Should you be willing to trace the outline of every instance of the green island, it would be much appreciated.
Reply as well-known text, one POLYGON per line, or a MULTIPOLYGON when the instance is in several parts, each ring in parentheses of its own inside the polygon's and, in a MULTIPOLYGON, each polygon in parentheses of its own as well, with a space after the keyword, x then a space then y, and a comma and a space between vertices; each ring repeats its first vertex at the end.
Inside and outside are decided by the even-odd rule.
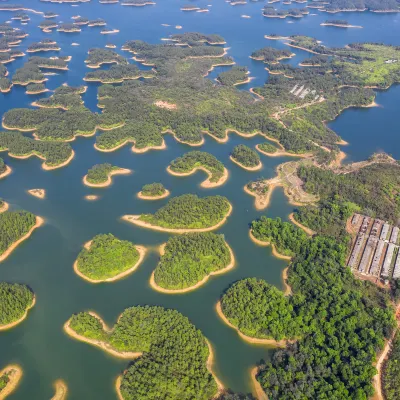
POLYGON ((215 34, 210 34, 206 35, 198 32, 188 32, 181 34, 174 34, 170 36, 170 40, 177 42, 181 44, 194 45, 192 44, 206 43, 210 45, 221 45, 226 44, 225 40, 222 36, 215 34))
POLYGON ((99 164, 95 165, 90 169, 89 169, 87 174, 83 179, 84 184, 88 186, 97 187, 105 187, 111 185, 112 181, 111 176, 119 174, 129 174, 131 171, 128 169, 121 168, 108 163, 99 164))
POLYGON ((321 10, 331 13, 335 13, 343 11, 359 11, 384 12, 399 12, 399 3, 395 0, 379 0, 381 1, 369 0, 324 0, 321 4, 321 10))
POLYGON ((60 24, 57 30, 58 32, 71 33, 76 33, 81 32, 81 28, 73 23, 63 23, 61 24, 60 24))
POLYGON ((0 77, 2 78, 8 76, 8 71, 6 67, 2 64, 0 64, 0 77))
POLYGON ((128 64, 127 59, 120 55, 116 52, 109 49, 93 48, 88 50, 88 56, 85 62, 89 68, 99 68, 103 64, 108 64, 112 63, 121 64, 128 64))
POLYGON ((156 74, 151 70, 147 71, 145 70, 141 70, 134 64, 129 64, 125 65, 124 64, 120 65, 113 65, 110 69, 106 70, 100 70, 88 72, 84 77, 84 81, 91 82, 100 82, 105 84, 118 83, 129 80, 135 80, 141 78, 153 78, 156 74))
POLYGON ((18 365, 11 364, 7 366, 0 371, 0 397, 5 398, 13 392, 17 387, 23 374, 22 368, 18 365))
POLYGON ((12 284, 4 282, 0 282, 0 331, 12 328, 21 322, 26 318, 29 309, 33 307, 35 302, 35 298, 33 293, 27 286, 16 283, 12 284))
POLYGON ((12 78, 12 84, 26 86, 31 83, 42 83, 46 81, 46 79, 44 75, 38 66, 34 65, 35 64, 26 63, 23 67, 16 70, 12 78))
POLYGON ((25 12, 16 12, 11 19, 14 20, 18 20, 22 22, 26 22, 30 20, 29 15, 25 12))
POLYGON ((222 163, 216 157, 209 153, 200 151, 193 151, 186 153, 181 157, 177 158, 171 162, 167 169, 168 172, 178 176, 186 176, 192 174, 198 169, 203 170, 208 174, 208 178, 200 185, 203 187, 214 187, 219 186, 226 182, 228 176, 228 172, 222 163))
POLYGON ((395 400, 399 398, 400 394, 400 389, 398 385, 399 380, 400 376, 400 336, 399 332, 397 332, 392 342, 392 346, 389 353, 388 357, 383 366, 384 372, 382 386, 385 400, 395 400))
POLYGON ((22 211, 6 211, 0 214, 0 261, 4 261, 19 244, 30 236, 33 231, 43 223, 42 219, 29 212, 21 210, 22 211))
POLYGON ((136 246, 132 243, 126 240, 121 240, 110 234, 98 234, 90 242, 86 244, 84 248, 79 254, 77 259, 74 264, 74 271, 82 278, 92 283, 109 282, 118 280, 134 272, 144 258, 145 250, 142 246, 136 246))
POLYGON ((59 24, 54 21, 46 20, 40 22, 39 27, 41 29, 45 32, 47 33, 51 32, 52 29, 57 28, 58 28, 59 24))
POLYGON ((259 154, 254 150, 253 150, 247 146, 241 144, 234 147, 230 157, 232 161, 239 165, 241 167, 247 170, 259 170, 262 166, 259 154))
POLYGON ((234 257, 229 247, 226 243, 223 235, 219 235, 209 232, 202 233, 189 233, 182 235, 171 237, 162 249, 160 260, 151 278, 150 284, 156 290, 167 293, 182 293, 197 289, 207 281, 210 276, 226 272, 234 267, 234 257))
POLYGON ((258 144, 256 147, 257 149, 263 153, 272 154, 276 153, 278 150, 278 148, 272 144, 268 142, 263 142, 265 143, 258 144))
POLYGON ((69 58, 67 57, 55 57, 49 58, 37 56, 33 56, 35 57, 30 57, 28 63, 31 64, 35 65, 40 68, 50 69, 61 70, 68 70, 68 64, 69 58))
POLYGON ((126 6, 141 6, 152 5, 157 4, 152 0, 122 0, 121 3, 121 5, 126 6))
POLYGON ((169 192, 164 186, 162 183, 158 183, 154 182, 156 183, 147 184, 143 186, 141 191, 138 193, 138 197, 142 199, 148 200, 152 200, 161 199, 169 196, 169 192))
POLYGON ((84 17, 77 17, 79 18, 74 18, 74 20, 73 24, 78 25, 88 25, 89 21, 89 19, 84 17))
POLYGON ((0 92, 2 93, 6 93, 10 92, 13 85, 10 79, 9 79, 5 77, 1 77, 0 80, 0 92))
POLYGON ((28 47, 27 50, 28 53, 36 52, 49 51, 58 51, 62 49, 57 45, 57 43, 56 42, 50 39, 44 39, 43 41, 31 43, 28 47))
POLYGON ((9 170, 9 167, 7 166, 2 158, 0 158, 0 178, 5 177, 9 170))
POLYGON ((241 337, 251 342, 252 338, 259 339, 265 339, 266 344, 270 339, 276 341, 293 339, 301 335, 301 319, 295 315, 294 308, 289 299, 280 290, 261 279, 253 278, 247 278, 234 283, 224 294, 221 299, 218 307, 221 311, 224 317, 242 334, 241 337))
POLYGON ((47 92, 48 90, 45 85, 46 84, 40 83, 31 83, 26 86, 26 94, 30 94, 33 95, 41 93, 47 92))
POLYGON ((216 395, 218 390, 218 382, 212 374, 209 361, 212 356, 212 350, 202 333, 191 324, 188 318, 184 316, 177 311, 156 306, 137 306, 126 309, 120 316, 117 322, 111 330, 107 328, 102 320, 93 313, 84 312, 73 315, 64 327, 67 333, 75 338, 100 347, 114 355, 122 357, 126 354, 131 358, 135 358, 124 373, 117 381, 116 386, 121 399, 129 399, 146 400, 150 398, 182 398, 191 397, 201 400, 208 400, 216 395))
POLYGON ((194 231, 210 231, 216 229, 223 224, 231 212, 232 207, 227 199, 222 196, 211 196, 200 198, 196 195, 192 194, 186 194, 171 199, 166 205, 162 207, 153 214, 131 215, 126 215, 122 218, 128 222, 151 229, 170 232, 183 233, 194 231))
POLYGON ((90 20, 88 22, 88 26, 91 27, 100 26, 104 26, 106 25, 106 21, 105 20, 101 18, 96 18, 98 19, 90 20))
POLYGON ((288 59, 294 56, 294 55, 291 51, 287 50, 283 50, 270 47, 264 47, 253 52, 250 57, 251 58, 258 61, 262 61, 265 63, 276 63, 284 59, 288 59))
POLYGON ((220 84, 230 86, 235 86, 246 83, 250 82, 251 78, 248 77, 249 72, 247 67, 239 66, 233 66, 230 70, 220 73, 216 79, 220 84))
POLYGON ((283 19, 287 17, 297 18, 301 18, 308 14, 309 14, 309 10, 306 8, 301 8, 275 9, 274 7, 267 4, 268 5, 265 5, 262 12, 264 17, 273 18, 281 18, 283 19))
MULTIPOLYGON (((73 109, 78 109, 81 114, 85 114, 85 108, 81 106, 83 106, 83 101, 79 93, 72 91, 69 93, 64 93, 62 90, 60 95, 56 90, 50 97, 42 98, 31 104, 37 107, 61 109, 67 111, 73 109)), ((39 126, 37 133, 38 137, 48 137, 49 125, 54 125, 53 122, 48 120, 39 126)), ((91 114, 88 118, 91 121, 95 121, 91 114)), ((61 136, 60 134, 54 134, 54 138, 61 136)), ((89 134, 93 134, 93 130, 87 133, 89 134)), ((59 130, 63 131, 62 126, 59 130)))
POLYGON ((55 18, 59 15, 53 12, 47 11, 48 12, 44 12, 43 17, 46 18, 55 18))

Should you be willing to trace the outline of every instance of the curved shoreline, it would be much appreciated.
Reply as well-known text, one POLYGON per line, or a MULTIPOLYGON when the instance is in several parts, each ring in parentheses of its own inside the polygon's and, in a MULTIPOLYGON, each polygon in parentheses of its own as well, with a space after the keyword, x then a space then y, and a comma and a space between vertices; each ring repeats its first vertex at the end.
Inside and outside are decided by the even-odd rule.
POLYGON ((6 169, 1 175, 0 173, 0 179, 3 179, 4 178, 10 174, 11 174, 12 171, 11 166, 10 168, 7 164, 6 167, 5 165, 6 169))
POLYGON ((303 225, 295 219, 293 211, 288 217, 291 222, 295 225, 297 226, 304 231, 307 235, 312 236, 313 236, 317 233, 316 232, 309 228, 303 225))
POLYGON ((251 240, 258 245, 264 247, 271 246, 272 250, 272 253, 275 257, 280 259, 289 261, 293 259, 291 258, 293 257, 284 255, 278 252, 274 243, 267 242, 257 239, 252 233, 250 228, 249 235, 251 240))
POLYGON ((30 228, 30 230, 23 236, 11 245, 5 252, 0 255, 0 262, 4 261, 23 241, 29 238, 35 229, 39 227, 44 223, 44 219, 42 217, 36 216, 36 222, 34 226, 30 228))
POLYGON ((258 210, 262 210, 268 207, 270 202, 273 191, 276 185, 272 184, 268 184, 268 190, 265 196, 261 196, 256 193, 251 192, 247 187, 247 185, 244 185, 243 190, 248 194, 254 197, 255 198, 254 207, 258 210))
MULTIPOLYGON (((70 326, 71 317, 64 325, 63 328, 64 332, 69 336, 79 341, 87 343, 92 345, 101 349, 107 353, 121 359, 134 359, 140 357, 142 354, 142 352, 134 352, 120 351, 116 350, 109 344, 105 342, 99 340, 87 338, 76 333, 70 326)), ((112 331, 105 323, 101 317, 93 311, 89 311, 89 314, 99 319, 103 327, 103 330, 108 333, 112 331)))
MULTIPOLYGON (((93 284, 101 283, 106 282, 113 282, 121 279, 129 275, 135 271, 140 265, 144 259, 146 254, 147 250, 144 246, 134 245, 135 249, 139 252, 139 258, 137 262, 133 266, 126 270, 114 276, 109 278, 96 280, 89 277, 80 271, 78 264, 78 259, 74 262, 73 267, 75 273, 80 277, 86 281, 93 284)), ((91 241, 84 246, 88 251, 90 248, 91 241)))
POLYGON ((50 166, 46 164, 46 160, 42 157, 38 157, 45 160, 45 161, 42 165, 42 169, 46 170, 47 171, 57 169, 65 166, 69 164, 75 156, 75 153, 73 149, 72 152, 70 156, 67 160, 60 164, 58 164, 54 166, 50 166))
POLYGON ((158 200, 163 199, 169 196, 170 194, 170 193, 166 188, 165 191, 162 195, 156 196, 147 196, 142 194, 142 191, 140 191, 137 195, 138 198, 144 200, 158 200))
POLYGON ((67 396, 68 390, 67 384, 66 384, 64 380, 60 379, 59 379, 54 382, 53 386, 55 390, 55 395, 50 399, 53 400, 65 400, 67 396))
MULTIPOLYGON (((163 150, 167 148, 167 147, 163 139, 163 143, 159 146, 149 146, 139 149, 138 150, 135 146, 135 141, 132 139, 126 139, 125 141, 119 144, 112 148, 108 149, 102 149, 98 147, 96 143, 94 143, 94 147, 97 151, 104 152, 106 153, 115 151, 121 148, 127 144, 129 143, 133 143, 133 145, 131 149, 132 152, 139 154, 144 153, 150 150, 163 150)), ((101 130, 112 130, 120 127, 115 127, 117 128, 108 129, 104 129, 98 128, 101 130)))
POLYGON ((0 393, 0 400, 4 399, 10 395, 11 393, 15 391, 19 384, 23 374, 23 370, 22 369, 19 365, 15 364, 12 364, 5 367, 5 368, 0 371, 0 378, 3 374, 13 372, 11 376, 9 376, 9 381, 7 384, 0 393))
POLYGON ((229 172, 224 166, 224 170, 223 174, 219 180, 215 182, 212 182, 211 180, 213 173, 205 167, 201 166, 195 167, 191 170, 188 172, 176 172, 172 170, 171 171, 171 166, 168 166, 166 170, 170 174, 174 176, 180 177, 184 177, 189 176, 194 174, 199 170, 204 171, 208 176, 208 178, 200 184, 201 187, 206 188, 214 188, 223 185, 227 180, 229 176, 229 172))
POLYGON ((9 208, 9 204, 7 202, 3 201, 3 206, 0 207, 0 213, 2 213, 8 210, 9 208))
POLYGON ((161 134, 169 134, 173 135, 174 139, 178 142, 192 147, 199 147, 203 145, 205 141, 203 135, 200 142, 193 143, 189 142, 183 140, 178 138, 175 133, 175 132, 169 129, 166 130, 161 132, 161 134))
POLYGON ((180 234, 194 232, 206 232, 215 230, 222 226, 226 221, 231 214, 233 208, 230 202, 229 204, 229 210, 225 216, 220 222, 213 226, 205 228, 167 228, 155 225, 150 224, 150 223, 139 220, 141 215, 125 215, 121 217, 121 219, 138 226, 145 228, 163 232, 167 232, 180 234))
POLYGON ((106 181, 105 182, 96 184, 97 183, 92 183, 88 182, 86 174, 83 178, 83 181, 84 185, 95 188, 102 188, 110 186, 112 183, 112 176, 116 175, 125 174, 130 174, 132 171, 130 169, 120 168, 118 170, 114 170, 109 173, 106 181))
POLYGON ((230 155, 230 160, 242 168, 246 170, 251 172, 259 170, 262 168, 262 162, 260 161, 258 165, 254 167, 247 167, 242 164, 236 160, 231 156, 230 155))
POLYGON ((283 149, 277 149, 277 151, 273 153, 269 153, 264 151, 259 148, 259 144, 258 144, 255 146, 257 150, 258 151, 264 155, 270 157, 281 157, 285 156, 289 157, 308 158, 312 157, 314 155, 311 153, 305 153, 301 154, 291 153, 288 152, 283 149))
POLYGON ((354 25, 343 25, 331 23, 321 23, 320 26, 330 26, 342 28, 363 28, 362 26, 354 25))
POLYGON ((268 400, 268 397, 263 390, 261 384, 257 381, 257 376, 259 372, 259 366, 258 368, 257 366, 250 369, 251 383, 253 387, 254 392, 256 396, 255 396, 257 400, 268 400))
POLYGON ((291 295, 292 294, 292 290, 291 286, 287 283, 288 277, 288 275, 289 267, 287 267, 282 271, 282 275, 283 285, 285 290, 284 291, 284 295, 287 296, 291 295))
MULTIPOLYGON (((155 276, 155 269, 152 273, 149 282, 151 288, 161 293, 168 294, 181 294, 193 291, 197 289, 206 283, 209 279, 212 276, 226 273, 227 272, 234 268, 236 260, 233 252, 230 246, 225 242, 230 254, 231 260, 229 264, 223 268, 216 271, 213 271, 206 275, 202 280, 198 281, 195 285, 181 289, 167 289, 162 287, 158 285, 155 281, 154 274, 155 276)), ((160 255, 162 256, 163 254, 166 243, 160 247, 160 255)))
POLYGON ((30 189, 26 191, 28 192, 27 193, 37 198, 41 199, 45 199, 46 195, 46 193, 45 189, 30 189))
MULTIPOLYGON (((26 309, 23 315, 17 320, 13 322, 9 323, 5 325, 0 325, 0 331, 3 331, 11 329, 16 326, 18 325, 26 319, 28 315, 29 310, 33 308, 36 303, 36 296, 34 293, 33 297, 32 302, 26 309)), ((0 399, 1 397, 1 391, 0 393, 0 399)))
POLYGON ((286 348, 288 340, 282 340, 278 341, 274 339, 268 339, 254 338, 246 335, 241 332, 238 328, 233 325, 223 313, 221 305, 221 301, 218 301, 215 307, 217 314, 225 324, 236 331, 240 338, 249 343, 254 344, 258 344, 277 347, 282 348, 286 348))

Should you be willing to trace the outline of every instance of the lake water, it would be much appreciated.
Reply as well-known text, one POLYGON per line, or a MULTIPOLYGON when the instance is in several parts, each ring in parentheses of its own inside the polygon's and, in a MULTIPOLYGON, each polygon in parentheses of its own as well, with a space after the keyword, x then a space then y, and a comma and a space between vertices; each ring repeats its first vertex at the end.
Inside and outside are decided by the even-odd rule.
MULTIPOLYGON (((165 169, 172 160, 191 149, 166 135, 167 151, 154 151, 143 154, 132 154, 129 146, 112 153, 100 153, 93 148, 94 138, 79 138, 72 143, 76 156, 69 166, 50 172, 43 171, 37 158, 19 160, 1 155, 13 170, 13 174, 0 182, 0 196, 10 203, 13 209, 23 208, 45 218, 47 223, 39 229, 0 265, 0 281, 18 282, 30 285, 37 297, 37 303, 24 322, 12 330, 0 333, 0 368, 13 362, 23 366, 24 376, 12 399, 43 400, 53 395, 52 381, 60 378, 68 382, 69 399, 115 399, 114 380, 128 365, 128 361, 118 360, 91 346, 71 339, 63 333, 62 326, 73 313, 85 310, 96 310, 110 326, 125 308, 134 305, 158 305, 176 309, 188 317, 212 343, 216 357, 215 372, 226 386, 236 391, 250 392, 249 369, 262 359, 268 359, 272 353, 270 348, 244 343, 233 330, 223 324, 215 313, 214 307, 221 295, 233 282, 246 277, 260 277, 282 289, 281 275, 286 263, 273 257, 269 248, 256 247, 248 237, 249 222, 262 215, 286 218, 293 209, 280 189, 274 192, 270 206, 265 212, 256 212, 252 198, 243 192, 243 186, 251 179, 261 176, 268 178, 274 176, 276 166, 288 159, 262 157, 263 170, 247 173, 229 161, 229 153, 236 144, 244 143, 252 147, 264 140, 257 137, 247 140, 232 134, 227 144, 219 144, 206 135, 203 150, 212 153, 225 164, 231 174, 228 182, 220 188, 204 190, 199 185, 206 175, 199 172, 189 177, 179 178, 169 175, 165 169), (169 200, 147 202, 136 199, 136 195, 144 184, 160 180, 175 196, 187 193, 203 195, 226 195, 233 205, 233 212, 227 223, 219 230, 233 249, 237 260, 236 268, 228 273, 211 279, 197 291, 183 295, 166 295, 155 292, 148 286, 148 280, 157 263, 157 246, 166 241, 170 235, 146 230, 120 221, 120 215, 155 211, 169 200), (72 265, 84 243, 97 234, 108 232, 152 249, 139 269, 126 279, 112 284, 89 285, 73 273, 72 265), (80 181, 92 165, 107 162, 135 171, 129 176, 115 176, 113 185, 105 189, 90 189, 80 181), (44 188, 47 192, 46 200, 40 200, 25 193, 29 188, 44 188), (88 193, 100 195, 100 200, 93 202, 83 200, 88 193)), ((203 7, 211 5, 209 13, 186 13, 178 10, 185 2, 161 1, 156 6, 132 7, 98 4, 97 0, 74 7, 66 4, 43 3, 38 0, 19 0, 22 4, 40 11, 53 11, 59 14, 57 21, 72 22, 71 17, 78 14, 89 19, 104 18, 110 27, 121 30, 117 35, 100 35, 101 28, 83 27, 80 34, 57 33, 45 34, 38 27, 43 17, 30 13, 31 22, 24 26, 13 20, 12 25, 28 31, 30 35, 18 49, 24 50, 32 42, 47 38, 55 39, 63 50, 59 53, 46 52, 44 56, 71 55, 70 70, 49 78, 46 87, 53 89, 66 82, 70 85, 80 85, 87 70, 84 63, 88 49, 114 43, 119 48, 127 39, 139 39, 155 43, 171 34, 188 31, 220 34, 226 39, 230 54, 239 65, 247 65, 255 79, 240 90, 263 84, 269 76, 263 65, 248 58, 252 51, 267 45, 285 48, 284 42, 264 40, 264 34, 273 33, 283 35, 302 34, 315 37, 330 46, 342 46, 351 42, 374 41, 400 45, 400 16, 393 14, 348 13, 334 15, 338 19, 346 18, 353 25, 363 25, 363 29, 340 29, 321 27, 320 23, 333 16, 313 10, 302 20, 263 18, 261 14, 262 2, 233 7, 220 0, 200 0, 196 3, 203 7), (240 18, 242 14, 251 15, 251 19, 240 18), (183 30, 176 30, 174 25, 183 25, 183 30), (75 41, 81 46, 70 46, 75 41)), ((329 126, 351 144, 345 148, 350 160, 359 160, 367 157, 377 150, 384 150, 400 158, 400 142, 398 120, 400 90, 399 86, 378 94, 377 101, 382 107, 361 110, 353 109, 346 111, 329 126)), ((14 107, 28 107, 33 100, 48 95, 27 96, 23 87, 15 86, 9 94, 0 95, 0 114, 14 107)), ((89 89, 83 96, 86 106, 97 112, 97 84, 89 84, 89 89)), ((7 65, 10 75, 26 61, 25 57, 7 65)), ((297 55, 289 63, 297 64, 309 54, 296 49, 297 55)), ((1 22, 11 18, 12 13, 0 12, 1 22)), ((216 68, 209 77, 214 79, 223 68, 216 68)))

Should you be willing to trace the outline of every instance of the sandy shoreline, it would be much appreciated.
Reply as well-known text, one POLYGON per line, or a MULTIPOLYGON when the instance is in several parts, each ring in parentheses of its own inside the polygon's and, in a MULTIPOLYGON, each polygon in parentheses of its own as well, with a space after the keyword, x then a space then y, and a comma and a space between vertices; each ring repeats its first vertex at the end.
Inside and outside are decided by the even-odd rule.
POLYGON ((279 149, 275 152, 273 153, 269 153, 264 151, 259 148, 259 144, 258 144, 255 146, 257 150, 258 151, 264 155, 268 156, 269 157, 281 157, 285 156, 289 157, 308 158, 312 157, 314 155, 311 153, 306 153, 300 154, 292 153, 288 152, 283 149, 279 149))
POLYGON ((262 165, 261 160, 258 165, 254 167, 247 167, 242 164, 236 160, 231 156, 230 155, 230 160, 242 168, 248 171, 256 171, 261 169, 262 167, 262 165))
POLYGON ((166 189, 164 193, 162 195, 156 196, 146 196, 142 194, 142 191, 140 191, 137 195, 138 198, 144 200, 156 200, 163 199, 169 196, 170 194, 170 192, 166 189))
POLYGON ((46 193, 45 189, 29 189, 28 191, 27 189, 27 193, 31 195, 40 199, 44 199, 46 197, 46 193))
POLYGON ((182 173, 171 170, 170 166, 167 167, 167 172, 172 175, 180 177, 184 177, 189 176, 193 174, 199 170, 203 171, 208 174, 208 178, 200 184, 201 187, 206 188, 212 188, 220 186, 224 184, 227 180, 229 176, 229 174, 228 170, 224 167, 224 172, 220 179, 218 181, 214 182, 211 181, 212 176, 212 172, 211 172, 206 168, 202 166, 194 167, 191 171, 182 173))
MULTIPOLYGON (((133 143, 133 147, 132 145, 131 151, 138 154, 144 153, 150 150, 163 150, 167 148, 166 143, 165 145, 164 139, 162 145, 158 146, 150 146, 139 149, 138 150, 135 146, 135 141, 132 139, 126 139, 125 141, 119 144, 112 148, 108 149, 102 149, 98 147, 96 143, 94 144, 94 148, 99 151, 102 152, 112 152, 117 150, 129 143, 133 143)), ((117 128, 108 129, 104 129, 98 128, 101 130, 110 130, 115 129, 117 128)))
POLYGON ((252 383, 253 391, 257 400, 268 400, 268 397, 263 390, 261 384, 257 381, 257 376, 259 372, 259 368, 257 366, 255 367, 250 369, 251 383, 252 383))
MULTIPOLYGON (((104 351, 118 358, 125 359, 134 359, 140 357, 142 354, 142 352, 124 352, 115 350, 110 344, 103 342, 99 340, 91 339, 87 338, 76 333, 70 326, 71 317, 64 325, 63 329, 66 334, 71 337, 75 339, 92 345, 98 347, 104 351)), ((99 315, 94 312, 90 311, 89 314, 98 318, 103 326, 104 331, 111 332, 111 330, 105 323, 99 315)))
MULTIPOLYGON (((4 325, 0 325, 0 331, 3 331, 11 329, 16 326, 22 322, 27 318, 29 310, 33 308, 36 303, 36 297, 34 293, 33 298, 31 305, 27 307, 23 315, 17 320, 8 324, 4 325)), ((0 394, 2 393, 1 391, 0 394)), ((0 397, 1 399, 1 395, 0 397)))
POLYGON ((11 245, 5 252, 0 255, 0 262, 4 261, 23 241, 29 238, 35 229, 39 227, 44 223, 44 219, 38 216, 36 216, 36 222, 34 226, 22 237, 11 245))
POLYGON ((307 235, 312 236, 316 234, 316 232, 307 227, 303 225, 295 219, 294 214, 295 213, 291 213, 289 216, 289 220, 295 225, 297 226, 304 231, 307 235))
POLYGON ((277 347, 284 348, 287 346, 287 340, 282 340, 278 341, 274 339, 266 339, 254 338, 246 335, 239 331, 239 329, 233 325, 223 313, 220 300, 215 307, 216 311, 218 315, 225 324, 236 331, 241 338, 245 341, 252 344, 258 344, 277 347))
POLYGON ((87 186, 97 188, 102 188, 110 186, 112 183, 112 176, 116 175, 125 174, 130 174, 132 171, 130 169, 120 168, 118 170, 114 170, 109 173, 106 181, 102 183, 98 183, 98 184, 88 182, 86 174, 83 178, 83 183, 87 186))
POLYGON ((225 216, 220 222, 213 226, 205 228, 165 228, 160 226, 154 225, 144 221, 139 220, 141 215, 125 215, 121 217, 123 221, 124 220, 128 222, 144 228, 150 229, 163 232, 167 232, 181 234, 191 232, 206 232, 215 230, 222 226, 226 221, 231 214, 232 210, 232 206, 229 202, 229 210, 225 216))
MULTIPOLYGON (((49 166, 46 164, 46 160, 42 165, 42 169, 46 170, 47 171, 57 169, 65 166, 69 164, 75 156, 75 153, 72 149, 72 152, 69 158, 64 162, 60 164, 53 166, 49 166)), ((44 159, 43 157, 39 157, 39 158, 44 159)))
MULTIPOLYGON (((155 269, 152 273, 149 282, 151 288, 159 292, 166 294, 180 294, 190 292, 197 289, 206 283, 209 279, 212 276, 226 273, 227 272, 234 268, 235 264, 235 257, 233 252, 230 246, 225 242, 230 254, 231 260, 229 264, 225 267, 219 270, 211 272, 207 275, 201 280, 194 285, 186 288, 180 289, 167 289, 162 287, 158 285, 155 281, 154 274, 155 276, 155 269)), ((160 253, 162 256, 164 250, 165 244, 160 247, 160 253)))
POLYGON ((11 166, 10 168, 7 164, 6 166, 6 170, 1 174, 0 175, 0 179, 4 178, 10 174, 11 174, 12 171, 11 166))
POLYGON ((330 26, 342 28, 363 28, 362 26, 354 25, 343 25, 331 23, 321 23, 320 26, 330 26))
POLYGON ((256 193, 250 191, 247 187, 247 185, 246 184, 243 188, 246 193, 254 197, 255 199, 254 205, 257 211, 258 210, 262 210, 268 207, 268 206, 270 202, 274 187, 276 186, 273 184, 269 184, 267 193, 263 196, 259 195, 256 193))
POLYGON ((277 258, 284 260, 290 261, 292 258, 291 256, 287 256, 282 254, 277 251, 275 244, 268 242, 267 242, 257 239, 252 233, 250 228, 249 235, 251 240, 255 243, 260 246, 266 247, 267 246, 271 246, 272 250, 272 254, 277 258))
MULTIPOLYGON (((137 245, 134 246, 139 253, 139 258, 137 262, 133 266, 126 270, 112 277, 104 279, 97 280, 90 278, 81 272, 78 265, 78 259, 74 262, 73 267, 75 273, 80 277, 88 282, 95 284, 98 283, 109 282, 113 282, 121 279, 129 275, 135 271, 143 261, 147 251, 145 247, 137 245)), ((90 241, 89 244, 84 246, 86 249, 90 249, 90 241)))
POLYGON ((53 400, 65 400, 67 397, 68 388, 66 382, 61 379, 59 379, 55 381, 53 385, 55 390, 55 395, 50 399, 53 400))
POLYGON ((0 208, 0 213, 2 213, 8 210, 9 208, 9 204, 7 202, 3 201, 3 205, 0 208))
POLYGON ((23 374, 23 370, 22 369, 19 365, 14 364, 10 365, 9 365, 0 371, 0 378, 3 374, 12 372, 9 377, 9 381, 7 384, 0 393, 0 400, 2 400, 9 396, 12 392, 14 392, 18 385, 21 379, 23 374))

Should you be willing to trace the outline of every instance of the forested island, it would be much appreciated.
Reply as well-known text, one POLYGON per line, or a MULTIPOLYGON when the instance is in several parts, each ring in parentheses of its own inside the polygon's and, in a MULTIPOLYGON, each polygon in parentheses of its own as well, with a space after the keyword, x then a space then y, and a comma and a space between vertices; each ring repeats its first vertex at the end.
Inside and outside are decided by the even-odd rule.
POLYGON ((48 90, 45 85, 46 84, 40 83, 31 83, 26 86, 26 94, 34 95, 42 93, 49 91, 48 90))
POLYGON ((156 269, 152 275, 150 283, 153 288, 164 293, 182 293, 197 289, 207 281, 210 276, 227 272, 234 267, 234 257, 232 251, 225 241, 223 235, 219 235, 209 232, 202 233, 188 233, 183 235, 171 237, 161 251, 161 257, 156 269))
POLYGON ((382 0, 378 1, 374 0, 326 0, 328 1, 321 2, 322 10, 331 13, 335 13, 343 11, 359 11, 384 12, 399 12, 399 2, 395 0, 382 0))
POLYGON ((128 60, 123 57, 114 51, 109 49, 93 48, 88 50, 88 56, 85 62, 89 68, 99 68, 101 65, 114 63, 119 64, 128 64, 128 60))
POLYGON ((29 237, 35 229, 43 224, 43 219, 32 214, 32 213, 25 211, 6 211, 0 214, 0 262, 6 259, 18 245, 29 237))
POLYGON ((249 72, 246 66, 233 66, 230 70, 223 72, 218 75, 217 80, 219 82, 223 85, 234 86, 247 83, 251 81, 251 77, 248 77, 249 72))
POLYGON ((147 184, 143 186, 141 191, 137 194, 140 199, 147 200, 156 200, 165 198, 169 196, 170 192, 166 189, 162 183, 158 183, 154 182, 156 183, 147 184))
POLYGON ((12 172, 11 168, 7 165, 5 163, 3 159, 1 157, 0 160, 0 179, 4 178, 12 172))
POLYGON ((91 82, 100 82, 104 84, 122 83, 124 81, 132 80, 136 80, 142 78, 153 78, 155 75, 154 71, 150 70, 141 70, 134 64, 129 64, 125 65, 113 65, 110 69, 106 70, 100 70, 89 72, 84 76, 84 81, 91 82))
POLYGON ((321 23, 321 26, 331 26, 343 28, 362 28, 362 26, 351 25, 348 21, 344 20, 326 20, 325 22, 321 23))
POLYGON ((202 333, 191 324, 189 320, 177 311, 155 306, 137 306, 126 309, 119 318, 113 329, 109 330, 101 319, 93 313, 83 312, 72 316, 64 327, 67 333, 75 338, 100 347, 114 355, 134 359, 122 376, 117 380, 117 391, 122 399, 129 399, 146 400, 150 397, 176 398, 195 397, 199 400, 208 400, 216 395, 219 388, 211 370, 211 363, 207 362, 212 356, 212 350, 202 333), (168 386, 162 383, 168 381, 168 386), (168 348, 167 352, 163 351, 168 348))
POLYGON ((234 148, 231 154, 230 158, 234 163, 247 170, 252 171, 259 170, 262 166, 260 158, 257 152, 244 145, 238 145, 234 147, 234 148))
POLYGON ((83 179, 83 183, 88 186, 95 187, 106 187, 112 184, 112 176, 120 174, 130 174, 131 172, 129 169, 121 168, 108 163, 104 163, 102 164, 98 164, 92 167, 84 177, 83 179))
POLYGON ((162 231, 178 233, 194 232, 202 232, 214 230, 220 227, 231 213, 232 207, 227 199, 222 196, 212 196, 200 198, 192 193, 170 199, 168 203, 153 214, 131 215, 126 215, 122 218, 128 222, 151 229, 162 231))
POLYGON ((205 171, 208 175, 208 179, 202 182, 200 186, 208 188, 219 186, 225 183, 228 177, 228 172, 222 163, 214 156, 212 154, 200 151, 193 151, 184 154, 183 156, 173 160, 167 169, 168 172, 178 176, 187 176, 192 174, 199 170, 205 171))
POLYGON ((81 32, 81 28, 74 23, 63 23, 61 24, 60 24, 57 30, 58 32, 71 33, 76 33, 81 32))
POLYGON ((251 58, 258 61, 263 61, 264 63, 268 63, 273 64, 278 62, 284 59, 288 59, 293 57, 295 54, 288 50, 283 50, 270 47, 265 47, 253 52, 250 57, 251 58))
POLYGON ((0 371, 0 397, 5 398, 13 392, 17 387, 23 374, 21 366, 12 364, 14 365, 9 365, 0 371))
POLYGON ((157 4, 153 1, 151 0, 122 0, 121 3, 121 5, 126 6, 140 6, 153 5, 157 4))
POLYGON ((121 240, 110 234, 99 234, 86 244, 74 264, 74 271, 82 278, 92 283, 109 282, 115 281, 127 276, 135 271, 143 260, 146 251, 144 247, 135 245, 129 241, 121 240))
MULTIPOLYGON (((0 331, 10 329, 22 322, 27 316, 29 308, 30 309, 35 305, 35 298, 33 293, 27 286, 19 284, 13 284, 2 282, 0 282, 0 331)), ((0 219, 3 214, 0 214, 0 219)), ((0 398, 1 396, 1 389, 0 391, 0 398)))
POLYGON ((309 14, 309 10, 306 8, 300 8, 302 9, 296 8, 280 9, 276 9, 272 6, 266 5, 263 10, 263 15, 264 17, 273 18, 281 18, 283 19, 287 17, 297 18, 301 18, 308 14, 309 14))
POLYGON ((38 52, 51 51, 60 51, 61 49, 56 42, 50 39, 44 39, 43 41, 31 43, 28 47, 27 50, 28 53, 38 52))

